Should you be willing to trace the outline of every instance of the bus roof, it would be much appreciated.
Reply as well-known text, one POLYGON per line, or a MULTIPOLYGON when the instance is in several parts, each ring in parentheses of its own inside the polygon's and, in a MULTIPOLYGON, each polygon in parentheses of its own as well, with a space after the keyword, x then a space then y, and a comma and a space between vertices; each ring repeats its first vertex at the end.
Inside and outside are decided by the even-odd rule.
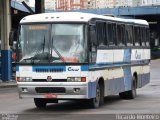
POLYGON ((53 13, 46 13, 31 15, 25 17, 19 22, 22 23, 33 23, 50 22, 64 22, 62 21, 67 22, 87 22, 93 18, 97 18, 102 19, 116 21, 130 23, 140 24, 144 25, 148 25, 147 21, 143 20, 135 19, 127 19, 114 17, 108 16, 99 15, 95 14, 88 13, 74 12, 57 12, 53 13))

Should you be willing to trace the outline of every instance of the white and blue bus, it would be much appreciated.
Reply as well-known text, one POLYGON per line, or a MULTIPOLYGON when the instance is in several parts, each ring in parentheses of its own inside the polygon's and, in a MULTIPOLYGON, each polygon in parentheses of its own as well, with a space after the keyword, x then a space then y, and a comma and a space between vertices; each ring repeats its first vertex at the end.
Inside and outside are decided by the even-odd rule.
POLYGON ((149 25, 145 20, 125 19, 107 16, 98 15, 86 13, 72 12, 61 12, 57 13, 46 13, 27 16, 20 21, 20 25, 18 33, 17 48, 17 55, 16 78, 20 98, 33 98, 35 103, 36 107, 41 108, 46 107, 46 103, 58 102, 58 100, 84 100, 88 102, 91 107, 96 108, 100 106, 104 101, 104 97, 115 94, 119 94, 120 98, 128 99, 132 99, 136 97, 136 89, 145 86, 150 80, 150 46, 149 25))

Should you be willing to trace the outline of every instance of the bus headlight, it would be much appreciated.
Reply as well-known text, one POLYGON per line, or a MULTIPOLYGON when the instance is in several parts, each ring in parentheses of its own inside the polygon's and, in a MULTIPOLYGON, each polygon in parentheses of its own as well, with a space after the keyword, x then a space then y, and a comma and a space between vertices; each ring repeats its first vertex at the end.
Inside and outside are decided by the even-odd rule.
POLYGON ((86 82, 86 77, 68 77, 67 80, 67 82, 86 82))
POLYGON ((18 82, 32 82, 32 78, 30 77, 17 77, 16 80, 18 82))

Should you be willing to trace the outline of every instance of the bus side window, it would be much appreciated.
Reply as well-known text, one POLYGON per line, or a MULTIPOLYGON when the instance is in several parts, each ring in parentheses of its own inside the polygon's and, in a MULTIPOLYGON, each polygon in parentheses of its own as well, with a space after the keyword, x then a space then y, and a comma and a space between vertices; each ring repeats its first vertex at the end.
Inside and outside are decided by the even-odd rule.
POLYGON ((135 44, 134 42, 135 46, 140 46, 140 41, 141 43, 140 39, 141 40, 140 36, 141 38, 140 32, 140 28, 138 27, 134 27, 134 37, 135 35, 134 39, 135 38, 134 40, 135 44))
POLYGON ((107 39, 109 43, 108 42, 109 46, 113 46, 114 45, 113 36, 112 27, 112 23, 108 23, 107 26, 107 32, 106 30, 107 34, 107 39))
POLYGON ((117 41, 116 38, 116 24, 114 23, 108 23, 107 34, 107 38, 109 46, 115 46, 117 42, 115 41, 117 41))
POLYGON ((146 28, 145 32, 146 30, 146 46, 149 47, 150 45, 150 32, 149 28, 146 28))
POLYGON ((113 29, 112 33, 113 31, 113 41, 115 47, 117 44, 117 36, 116 31, 117 33, 117 27, 116 23, 113 23, 112 31, 113 29))
POLYGON ((125 37, 126 41, 125 39, 126 42, 126 45, 129 46, 133 46, 133 27, 130 25, 126 25, 125 28, 126 39, 125 37))
POLYGON ((96 24, 96 29, 98 44, 99 46, 103 46, 107 45, 106 38, 106 23, 102 21, 98 21, 96 24))
POLYGON ((146 32, 144 27, 141 27, 141 37, 142 37, 141 41, 142 39, 141 44, 142 46, 146 46, 146 32))
POLYGON ((124 25, 122 24, 117 24, 117 37, 118 41, 117 41, 119 46, 125 46, 125 38, 124 35, 125 37, 124 30, 124 25))
POLYGON ((106 26, 105 31, 105 38, 106 36, 105 40, 105 44, 108 45, 109 43, 108 44, 109 40, 109 24, 106 22, 105 28, 106 26))

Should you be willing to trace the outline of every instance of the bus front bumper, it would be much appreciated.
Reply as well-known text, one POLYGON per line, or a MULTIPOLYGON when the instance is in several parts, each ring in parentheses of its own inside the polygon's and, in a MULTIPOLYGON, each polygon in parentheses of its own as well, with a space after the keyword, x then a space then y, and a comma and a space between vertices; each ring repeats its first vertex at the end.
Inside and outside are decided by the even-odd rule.
POLYGON ((20 82, 16 83, 18 84, 19 97, 22 98, 44 98, 61 99, 87 99, 88 97, 87 92, 88 88, 88 84, 87 83, 75 82, 65 83, 61 83, 43 82, 20 82))

